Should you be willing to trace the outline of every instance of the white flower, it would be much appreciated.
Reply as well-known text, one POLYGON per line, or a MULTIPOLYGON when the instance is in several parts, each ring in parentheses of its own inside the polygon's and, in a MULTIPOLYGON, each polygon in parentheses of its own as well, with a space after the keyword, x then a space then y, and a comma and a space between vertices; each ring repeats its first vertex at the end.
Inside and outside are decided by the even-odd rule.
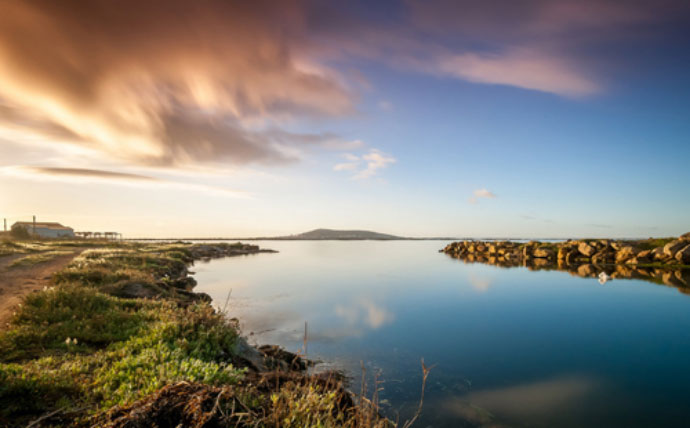
POLYGON ((74 345, 77 345, 78 342, 76 338, 74 338, 72 342, 74 345))
POLYGON ((71 343, 71 338, 68 337, 65 342, 67 346, 68 344, 68 347, 71 343))

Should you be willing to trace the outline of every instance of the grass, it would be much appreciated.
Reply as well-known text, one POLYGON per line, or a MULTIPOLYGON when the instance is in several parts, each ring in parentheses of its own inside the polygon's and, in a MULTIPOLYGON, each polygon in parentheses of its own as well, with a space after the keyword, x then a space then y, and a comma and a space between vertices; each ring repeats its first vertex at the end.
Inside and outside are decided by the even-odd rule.
POLYGON ((69 254, 72 254, 72 251, 65 251, 56 250, 50 251, 37 253, 28 255, 15 260, 10 263, 7 267, 10 268, 23 267, 27 267, 46 262, 52 260, 57 257, 69 254))
POLYGON ((678 238, 650 238, 648 239, 635 242, 634 245, 641 250, 652 250, 659 247, 663 247, 670 242, 678 238))
MULTIPOLYGON (((239 334, 234 323, 207 303, 195 303, 179 298, 176 293, 176 281, 186 276, 186 265, 191 259, 190 247, 183 243, 166 244, 127 244, 85 251, 54 278, 55 286, 26 296, 6 328, 0 332, 0 426, 22 426, 50 414, 41 426, 108 426, 107 421, 118 417, 145 418, 138 426, 155 426, 157 417, 179 417, 191 427, 208 418, 215 418, 226 426, 247 427, 343 427, 378 428, 391 425, 365 400, 356 406, 342 386, 298 373, 284 373, 267 382, 262 374, 248 371, 238 353, 239 334), (120 287, 133 281, 141 282, 162 291, 156 300, 116 297, 120 287), (152 407, 164 405, 168 399, 177 399, 179 404, 152 414, 152 407), (130 415, 125 409, 140 408, 130 415)), ((44 244, 20 243, 15 249, 28 253, 44 244)))
POLYGON ((94 411, 115 405, 130 403, 166 385, 182 380, 212 385, 237 383, 245 372, 231 364, 237 332, 222 315, 215 313, 209 305, 198 305, 182 309, 168 301, 142 301, 138 299, 121 299, 100 293, 91 288, 71 285, 49 289, 28 296, 12 320, 10 329, 0 335, 0 422, 21 419, 22 415, 46 412, 57 406, 77 407, 85 404, 94 411), (41 398, 34 403, 32 397, 41 398))

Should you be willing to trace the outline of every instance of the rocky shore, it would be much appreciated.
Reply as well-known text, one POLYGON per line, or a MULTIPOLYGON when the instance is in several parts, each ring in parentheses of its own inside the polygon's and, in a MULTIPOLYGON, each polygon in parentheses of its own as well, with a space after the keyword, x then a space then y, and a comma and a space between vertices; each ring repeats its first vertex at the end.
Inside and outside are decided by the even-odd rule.
POLYGON ((639 278, 679 288, 682 292, 690 292, 690 232, 676 238, 669 238, 638 240, 586 239, 557 242, 547 242, 479 241, 469 240, 453 242, 440 251, 452 257, 471 263, 484 263, 505 267, 515 267, 522 266, 534 270, 562 270, 581 277, 597 277, 603 273, 612 278, 639 278))

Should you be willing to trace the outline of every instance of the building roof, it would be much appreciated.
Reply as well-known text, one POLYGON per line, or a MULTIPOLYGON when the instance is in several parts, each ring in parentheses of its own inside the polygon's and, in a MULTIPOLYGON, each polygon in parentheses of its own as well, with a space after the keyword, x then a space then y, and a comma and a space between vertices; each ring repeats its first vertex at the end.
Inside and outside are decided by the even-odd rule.
MULTIPOLYGON (((72 228, 64 226, 59 223, 53 222, 36 222, 35 225, 36 228, 46 229, 59 230, 73 230, 72 228)), ((34 228, 34 222, 15 222, 12 227, 21 226, 27 228, 34 228)))

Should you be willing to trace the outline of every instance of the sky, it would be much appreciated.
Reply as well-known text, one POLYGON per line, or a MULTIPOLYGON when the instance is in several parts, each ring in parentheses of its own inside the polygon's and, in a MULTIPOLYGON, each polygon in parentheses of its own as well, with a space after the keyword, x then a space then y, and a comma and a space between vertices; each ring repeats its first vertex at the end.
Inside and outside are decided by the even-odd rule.
POLYGON ((690 231, 690 2, 678 0, 543 0, 489 1, 418 0, 373 2, 185 0, 146 1, 0 0, 0 216, 9 221, 58 221, 79 231, 119 231, 127 237, 244 237, 292 234, 316 228, 363 229, 408 236, 567 238, 675 236, 690 231))

